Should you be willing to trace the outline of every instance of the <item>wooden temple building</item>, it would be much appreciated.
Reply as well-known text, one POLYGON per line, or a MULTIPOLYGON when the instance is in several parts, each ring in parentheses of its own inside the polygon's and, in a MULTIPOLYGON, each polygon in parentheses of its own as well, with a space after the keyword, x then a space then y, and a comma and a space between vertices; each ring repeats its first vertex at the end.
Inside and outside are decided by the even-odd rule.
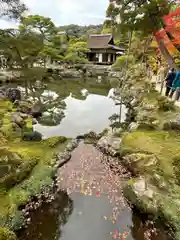
POLYGON ((89 61, 94 63, 97 64, 101 64, 110 65, 114 63, 115 63, 117 56, 125 55, 124 54, 124 52, 125 50, 119 47, 115 46, 113 36, 110 34, 98 34, 96 35, 90 35, 88 41, 88 51, 87 56, 89 61))

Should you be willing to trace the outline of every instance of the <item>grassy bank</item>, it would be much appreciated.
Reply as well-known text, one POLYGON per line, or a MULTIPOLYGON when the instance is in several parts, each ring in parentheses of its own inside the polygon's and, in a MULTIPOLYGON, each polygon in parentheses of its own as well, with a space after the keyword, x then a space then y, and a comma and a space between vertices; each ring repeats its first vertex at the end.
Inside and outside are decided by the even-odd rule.
POLYGON ((124 193, 130 202, 144 212, 151 213, 157 218, 161 218, 168 226, 173 228, 176 233, 175 239, 180 239, 180 200, 180 134, 179 129, 180 123, 178 119, 180 115, 180 109, 175 106, 173 102, 170 102, 167 98, 163 97, 156 91, 150 81, 144 76, 135 77, 133 91, 136 92, 140 87, 143 91, 139 95, 135 95, 139 103, 134 107, 136 114, 135 120, 137 124, 136 128, 131 131, 125 131, 122 136, 122 141, 120 145, 120 153, 124 164, 133 172, 134 176, 127 184, 124 189, 124 193))
MULTIPOLYGON (((56 160, 55 157, 55 153, 63 151, 68 142, 67 138, 61 137, 56 137, 40 141, 42 142, 28 142, 21 140, 21 132, 13 128, 13 124, 11 121, 11 113, 15 111, 10 102, 1 100, 0 103, 1 124, 0 129, 0 239, 7 239, 9 240, 14 239, 14 234, 8 231, 14 231, 22 227, 24 222, 24 218, 22 214, 18 209, 19 206, 24 204, 31 199, 32 196, 36 196, 45 190, 50 188, 53 182, 53 177, 55 170, 54 165, 56 160)), ((25 126, 26 130, 32 130, 32 123, 30 119, 28 119, 25 126)))

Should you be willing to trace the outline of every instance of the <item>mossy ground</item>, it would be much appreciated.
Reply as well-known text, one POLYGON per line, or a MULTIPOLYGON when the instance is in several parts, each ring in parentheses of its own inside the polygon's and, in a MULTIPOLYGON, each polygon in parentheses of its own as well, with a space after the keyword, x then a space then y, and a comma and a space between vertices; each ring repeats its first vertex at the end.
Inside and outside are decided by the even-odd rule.
POLYGON ((136 88, 140 87, 145 90, 140 103, 136 108, 137 113, 136 120, 140 119, 141 115, 145 115, 143 121, 147 121, 149 125, 153 125, 150 120, 156 121, 156 125, 149 129, 146 124, 132 132, 125 132, 123 136, 120 151, 123 161, 132 169, 136 176, 126 185, 124 193, 132 203, 146 212, 151 212, 157 217, 168 223, 174 228, 177 233, 175 239, 180 239, 178 235, 180 228, 179 224, 180 220, 180 173, 180 132, 176 131, 163 131, 163 124, 173 119, 180 115, 180 109, 178 108, 166 98, 161 96, 158 92, 150 88, 151 83, 143 80, 137 82, 136 88), (153 198, 150 198, 145 195, 136 195, 133 189, 134 184, 139 180, 139 176, 143 177, 147 183, 147 189, 153 192, 153 198), (145 104, 155 106, 151 109, 144 109, 145 104))
MULTIPOLYGON (((0 227, 6 228, 12 230, 16 230, 22 227, 24 219, 21 213, 18 209, 19 206, 26 203, 33 196, 37 195, 44 190, 49 188, 53 181, 55 157, 55 153, 64 150, 69 141, 69 140, 64 137, 58 137, 52 138, 38 142, 26 142, 21 139, 21 136, 16 135, 11 126, 10 116, 14 109, 12 109, 12 104, 6 101, 0 101, 0 109, 1 119, 3 119, 0 130, 0 170, 4 170, 5 172, 0 171, 0 227), (8 131, 3 130, 8 126, 8 131)), ((32 130, 32 124, 31 119, 27 119, 25 128, 32 130)), ((0 239, 14 239, 12 238, 3 238, 6 233, 5 229, 0 230, 0 239)))
MULTIPOLYGON (((156 131, 138 131, 130 133, 124 136, 122 143, 122 148, 124 148, 134 151, 132 152, 137 152, 151 154, 155 155, 158 159, 158 161, 157 166, 159 170, 162 170, 162 172, 166 177, 170 178, 174 178, 173 163, 173 158, 176 156, 180 156, 180 135, 174 132, 156 131)), ((144 162, 143 165, 138 166, 144 168, 144 162)))

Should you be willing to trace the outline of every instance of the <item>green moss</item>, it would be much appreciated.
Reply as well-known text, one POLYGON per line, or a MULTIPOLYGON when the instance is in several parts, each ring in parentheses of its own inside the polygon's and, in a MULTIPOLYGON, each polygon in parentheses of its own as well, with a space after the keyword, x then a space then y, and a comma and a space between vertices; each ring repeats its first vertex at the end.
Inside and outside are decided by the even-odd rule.
POLYGON ((0 117, 4 117, 2 116, 9 111, 11 111, 13 107, 13 105, 10 101, 4 100, 0 100, 0 117))
POLYGON ((158 99, 158 108, 160 111, 164 111, 175 110, 175 107, 174 102, 169 101, 165 96, 159 96, 158 99))
POLYGON ((8 138, 12 137, 13 133, 13 128, 12 124, 11 117, 10 113, 6 113, 4 116, 3 120, 2 118, 2 126, 0 130, 3 134, 4 136, 8 138))
POLYGON ((180 142, 180 135, 174 132, 156 131, 137 131, 125 135, 122 141, 122 149, 125 150, 123 159, 129 164, 132 169, 137 175, 139 174, 144 177, 149 184, 147 188, 149 190, 153 190, 153 198, 150 198, 142 194, 136 194, 133 188, 134 183, 127 184, 123 192, 129 201, 144 212, 152 214, 160 218, 165 221, 167 225, 172 226, 176 232, 180 232, 179 222, 180 220, 180 195, 179 176, 180 166, 179 162, 180 142))
MULTIPOLYGON (((134 151, 143 152, 147 152, 156 156, 158 160, 156 167, 160 168, 164 174, 165 175, 173 178, 174 174, 172 162, 174 156, 179 154, 180 148, 180 137, 178 134, 169 132, 159 131, 160 132, 154 131, 137 131, 126 135, 123 139, 122 144, 122 148, 128 149, 132 149, 134 151)), ((139 167, 143 168, 143 165, 139 167)))
POLYGON ((32 118, 27 118, 25 121, 25 126, 23 130, 26 132, 32 132, 33 130, 32 118))
POLYGON ((155 165, 156 165, 157 160, 155 155, 151 154, 139 153, 131 153, 133 154, 125 155, 123 159, 125 164, 128 165, 131 170, 134 174, 143 174, 147 173, 151 174, 155 165))
POLYGON ((20 182, 28 175, 36 164, 36 160, 34 159, 25 159, 20 155, 15 152, 12 151, 8 148, 0 148, 0 167, 4 167, 5 170, 4 173, 1 173, 0 180, 0 187, 5 189, 7 190, 11 187, 20 182))
POLYGON ((59 144, 61 144, 67 141, 67 138, 63 136, 60 136, 56 137, 52 137, 46 140, 43 140, 43 143, 51 148, 53 148, 59 144))
POLYGON ((41 164, 43 163, 39 163, 33 170, 31 173, 30 177, 17 186, 16 186, 9 191, 8 194, 9 197, 13 203, 14 204, 18 206, 28 201, 32 195, 33 196, 34 196, 38 194, 44 190, 45 189, 50 187, 53 181, 52 178, 54 170, 53 167, 46 165, 41 164))
POLYGON ((177 191, 174 195, 172 190, 171 193, 172 194, 168 194, 150 183, 148 183, 147 188, 147 192, 146 191, 142 192, 138 192, 134 187, 134 184, 136 184, 136 180, 135 178, 134 182, 129 182, 124 188, 124 194, 127 199, 140 210, 148 214, 151 214, 160 219, 168 226, 173 228, 177 237, 176 239, 180 239, 180 238, 178 238, 178 234, 180 230, 179 222, 180 220, 180 203, 179 199, 180 197, 179 190, 180 192, 180 187, 176 185, 174 185, 174 187, 169 185, 168 187, 173 189, 177 191), (152 197, 151 197, 147 195, 148 190, 152 192, 152 197))
POLYGON ((134 182, 131 182, 124 186, 123 190, 124 192, 124 196, 135 206, 143 212, 145 213, 157 215, 158 208, 156 203, 155 205, 155 202, 153 202, 153 199, 148 197, 147 195, 141 195, 141 197, 139 197, 136 193, 133 188, 134 184, 135 183, 136 183, 136 180, 134 180, 134 182))
POLYGON ((7 145, 8 141, 7 140, 0 131, 0 147, 7 145))
POLYGON ((16 235, 12 232, 5 228, 0 228, 0 240, 17 240, 16 235))
MULTIPOLYGON (((61 143, 63 138, 60 138, 58 142, 57 141, 52 152, 52 145, 49 145, 43 141, 35 143, 31 142, 23 142, 25 141, 18 142, 14 141, 8 142, 9 147, 6 151, 10 152, 11 155, 15 153, 19 157, 16 163, 11 156, 7 166, 10 166, 10 159, 14 164, 14 168, 19 169, 18 171, 11 171, 7 181, 10 182, 14 181, 14 184, 12 188, 5 188, 1 186, 0 191, 1 192, 0 199, 0 225, 9 228, 13 230, 21 227, 24 221, 21 213, 17 210, 19 205, 26 203, 31 197, 38 194, 47 188, 48 189, 50 188, 53 181, 53 177, 55 172, 54 165, 55 161, 54 156, 55 151, 63 151, 68 141, 61 143), (13 179, 10 181, 9 180, 9 179, 13 179), (14 173, 14 175, 11 174, 14 173)), ((8 153, 4 151, 4 157, 8 153)))

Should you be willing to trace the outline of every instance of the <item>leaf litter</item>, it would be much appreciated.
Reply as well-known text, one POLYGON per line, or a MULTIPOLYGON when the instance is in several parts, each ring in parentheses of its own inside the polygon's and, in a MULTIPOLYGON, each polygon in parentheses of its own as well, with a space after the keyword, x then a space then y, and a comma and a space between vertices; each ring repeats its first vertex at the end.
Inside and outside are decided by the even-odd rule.
MULTIPOLYGON (((126 206, 127 208, 122 192, 122 188, 120 180, 120 177, 125 175, 127 178, 127 171, 120 165, 118 161, 110 157, 103 154, 94 147, 90 145, 86 145, 81 143, 78 148, 73 151, 71 160, 65 165, 60 169, 58 179, 59 187, 64 190, 69 194, 78 192, 86 196, 94 196, 98 198, 102 198, 104 193, 107 195, 109 200, 113 207, 112 214, 111 216, 101 216, 106 221, 111 221, 114 225, 116 222, 116 220, 121 213, 122 209, 126 206)), ((113 233, 109 233, 111 234, 113 239, 126 239, 128 235, 127 231, 121 234, 117 228, 113 233)))

